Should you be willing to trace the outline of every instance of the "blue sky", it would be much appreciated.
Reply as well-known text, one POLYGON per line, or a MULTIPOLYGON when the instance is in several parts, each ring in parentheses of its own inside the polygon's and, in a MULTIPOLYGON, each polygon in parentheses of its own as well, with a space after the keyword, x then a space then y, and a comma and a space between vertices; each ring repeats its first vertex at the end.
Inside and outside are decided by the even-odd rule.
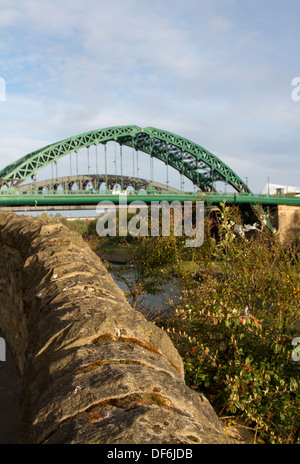
POLYGON ((292 101, 292 79, 300 75, 299 52, 300 35, 299 28, 300 4, 298 0, 279 1, 275 0, 188 0, 156 0, 149 2, 133 0, 0 0, 0 76, 6 81, 6 101, 0 101, 0 168, 34 150, 48 144, 89 130, 117 125, 153 126, 174 132, 199 144, 218 156, 243 178, 247 177, 251 190, 259 193, 267 182, 299 186, 300 153, 300 101, 292 101))

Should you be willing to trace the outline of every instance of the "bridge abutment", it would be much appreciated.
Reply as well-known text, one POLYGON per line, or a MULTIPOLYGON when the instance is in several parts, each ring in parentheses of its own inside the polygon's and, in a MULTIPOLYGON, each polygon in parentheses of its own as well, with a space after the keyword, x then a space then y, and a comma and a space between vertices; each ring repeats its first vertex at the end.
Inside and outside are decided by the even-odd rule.
POLYGON ((274 225, 278 231, 278 234, 281 241, 287 241, 298 238, 300 237, 300 207, 293 205, 278 205, 277 208, 274 219, 274 225))
POLYGON ((100 260, 80 237, 61 224, 53 224, 9 213, 0 213, 0 326, 23 380, 21 404, 21 423, 22 441, 26 443, 102 443, 110 444, 143 443, 227 443, 228 439, 213 409, 205 397, 187 388, 184 379, 183 362, 167 334, 130 307, 122 292, 105 269, 100 260))

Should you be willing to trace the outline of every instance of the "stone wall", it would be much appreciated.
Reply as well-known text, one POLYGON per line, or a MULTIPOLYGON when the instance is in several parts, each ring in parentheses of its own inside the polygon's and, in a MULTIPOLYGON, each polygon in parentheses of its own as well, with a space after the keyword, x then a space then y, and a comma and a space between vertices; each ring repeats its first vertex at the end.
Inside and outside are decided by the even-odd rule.
POLYGON ((98 443, 102 444, 151 443, 226 443, 228 440, 213 409, 205 397, 196 393, 187 387, 184 380, 183 362, 167 334, 130 307, 121 291, 98 258, 80 237, 61 224, 51 224, 10 213, 0 213, 0 326, 23 379, 20 422, 23 443, 98 443))

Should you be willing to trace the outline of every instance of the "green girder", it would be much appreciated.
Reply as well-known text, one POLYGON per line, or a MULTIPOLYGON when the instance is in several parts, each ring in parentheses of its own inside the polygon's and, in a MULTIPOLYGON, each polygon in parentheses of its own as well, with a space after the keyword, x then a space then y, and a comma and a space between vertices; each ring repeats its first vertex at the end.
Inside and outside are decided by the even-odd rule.
POLYGON ((202 147, 188 140, 173 133, 151 127, 143 128, 133 125, 128 126, 118 126, 95 130, 60 141, 28 154, 6 167, 0 171, 0 188, 5 185, 9 186, 17 186, 27 179, 35 175, 40 169, 66 155, 92 145, 104 144, 110 141, 114 141, 122 145, 133 147, 137 150, 144 152, 162 161, 175 169, 190 180, 203 191, 214 191, 213 183, 220 180, 229 184, 238 192, 251 193, 247 185, 238 177, 236 173, 217 157, 202 147))

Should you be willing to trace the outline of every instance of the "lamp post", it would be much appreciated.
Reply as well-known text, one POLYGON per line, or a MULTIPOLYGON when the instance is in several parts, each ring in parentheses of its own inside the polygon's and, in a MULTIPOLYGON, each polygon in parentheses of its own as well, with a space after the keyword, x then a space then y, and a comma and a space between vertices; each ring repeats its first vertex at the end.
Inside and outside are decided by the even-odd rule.
POLYGON ((270 193, 270 176, 268 176, 268 197, 270 193))

